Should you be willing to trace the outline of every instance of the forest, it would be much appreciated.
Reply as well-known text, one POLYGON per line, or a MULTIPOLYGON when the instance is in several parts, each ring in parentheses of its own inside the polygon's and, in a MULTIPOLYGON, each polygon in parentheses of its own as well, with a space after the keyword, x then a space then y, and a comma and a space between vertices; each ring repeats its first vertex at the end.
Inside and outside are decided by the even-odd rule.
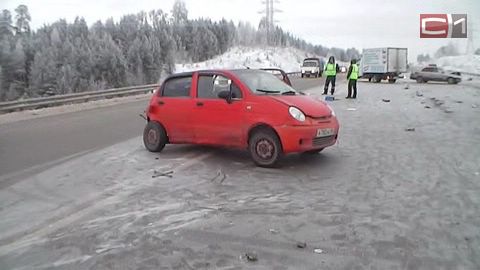
POLYGON ((91 91, 127 86, 157 83, 160 79, 174 72, 175 63, 182 63, 203 61, 225 52, 233 46, 289 46, 322 56, 331 54, 344 61, 360 56, 355 48, 346 50, 313 45, 283 30, 279 26, 267 27, 262 19, 257 28, 245 22, 236 23, 227 20, 215 21, 208 19, 190 19, 184 2, 177 0, 169 14, 161 10, 125 15, 116 21, 112 17, 104 22, 98 21, 89 26, 83 18, 78 17, 72 22, 60 19, 53 23, 36 29, 30 28, 31 16, 27 6, 21 4, 14 11, 4 10, 0 12, 0 101, 8 101, 17 99, 91 91), (268 36, 266 28, 273 29, 268 36))

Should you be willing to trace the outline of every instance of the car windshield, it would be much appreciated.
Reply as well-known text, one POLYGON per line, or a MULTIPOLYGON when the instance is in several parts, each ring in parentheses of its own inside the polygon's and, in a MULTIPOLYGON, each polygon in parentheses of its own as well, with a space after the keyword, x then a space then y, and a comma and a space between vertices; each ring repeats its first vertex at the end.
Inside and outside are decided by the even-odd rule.
POLYGON ((280 79, 276 76, 268 72, 263 71, 249 70, 239 70, 233 71, 241 80, 242 82, 246 84, 250 91, 258 95, 273 94, 284 94, 295 95, 299 93, 293 89, 293 88, 286 84, 280 79))
POLYGON ((317 67, 318 65, 319 64, 315 61, 305 61, 303 64, 304 67, 317 67))

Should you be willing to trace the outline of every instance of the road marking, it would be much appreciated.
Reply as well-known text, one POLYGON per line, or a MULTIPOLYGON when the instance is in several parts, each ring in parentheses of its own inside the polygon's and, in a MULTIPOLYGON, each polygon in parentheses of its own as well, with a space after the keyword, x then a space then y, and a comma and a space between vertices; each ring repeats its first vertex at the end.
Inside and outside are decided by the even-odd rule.
MULTIPOLYGON (((121 188, 121 184, 116 185, 102 193, 94 195, 73 209, 73 213, 68 213, 63 217, 43 227, 29 233, 10 243, 6 244, 0 246, 0 255, 5 255, 11 253, 12 251, 27 247, 34 244, 40 244, 46 242, 45 236, 46 236, 83 218, 108 205, 117 203, 126 197, 137 191, 140 187, 152 184, 159 180, 149 177, 145 177, 146 180, 142 182, 142 185, 137 185, 136 188, 132 188, 127 190, 122 190, 116 194, 112 195, 113 192, 121 188), (75 212, 75 208, 79 209, 75 212)), ((208 152, 194 157, 172 169, 176 172, 184 170, 191 166, 196 164, 213 155, 213 152, 208 152)), ((184 156, 188 157, 189 155, 184 156)))

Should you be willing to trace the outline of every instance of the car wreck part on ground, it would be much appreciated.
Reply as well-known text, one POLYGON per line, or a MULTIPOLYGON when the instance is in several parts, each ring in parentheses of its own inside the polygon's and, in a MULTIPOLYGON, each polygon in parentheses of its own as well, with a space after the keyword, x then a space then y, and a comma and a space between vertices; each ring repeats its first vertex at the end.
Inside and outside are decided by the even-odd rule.
POLYGON ((303 249, 307 247, 307 246, 306 242, 298 242, 296 245, 297 248, 303 249))
POLYGON ((405 131, 409 132, 413 132, 417 129, 413 128, 406 128, 405 131))
POLYGON ((171 174, 175 173, 173 171, 159 172, 155 170, 154 169, 154 174, 153 172, 152 178, 165 177, 171 178, 174 176, 171 174))
POLYGON ((392 101, 389 99, 382 99, 383 102, 388 103, 392 101))
POLYGON ((258 261, 258 257, 256 253, 250 252, 248 252, 245 254, 245 258, 249 261, 254 262, 258 261))
POLYGON ((314 253, 321 254, 325 253, 324 252, 322 249, 316 248, 318 249, 314 249, 314 253))

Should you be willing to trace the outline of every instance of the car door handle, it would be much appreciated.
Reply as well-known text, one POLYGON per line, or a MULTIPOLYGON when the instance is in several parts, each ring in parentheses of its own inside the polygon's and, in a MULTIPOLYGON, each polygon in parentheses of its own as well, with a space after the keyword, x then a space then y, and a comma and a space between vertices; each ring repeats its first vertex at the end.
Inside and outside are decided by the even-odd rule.
POLYGON ((202 106, 205 104, 202 102, 197 102, 196 105, 198 106, 202 106))
POLYGON ((165 104, 164 101, 159 100, 158 103, 160 105, 164 105, 165 104))

